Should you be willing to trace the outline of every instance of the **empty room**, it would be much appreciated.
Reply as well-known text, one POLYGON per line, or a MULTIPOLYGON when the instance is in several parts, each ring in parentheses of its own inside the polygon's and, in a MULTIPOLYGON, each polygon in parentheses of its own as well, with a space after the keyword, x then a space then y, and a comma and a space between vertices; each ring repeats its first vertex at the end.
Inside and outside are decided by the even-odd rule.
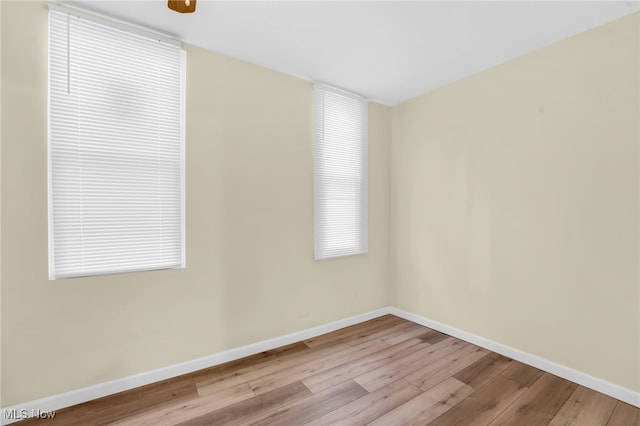
POLYGON ((640 426, 640 1, 243 1, 175 0, 86 1, 0 0, 0 209, 0 424, 24 426, 370 425, 505 425, 640 426))

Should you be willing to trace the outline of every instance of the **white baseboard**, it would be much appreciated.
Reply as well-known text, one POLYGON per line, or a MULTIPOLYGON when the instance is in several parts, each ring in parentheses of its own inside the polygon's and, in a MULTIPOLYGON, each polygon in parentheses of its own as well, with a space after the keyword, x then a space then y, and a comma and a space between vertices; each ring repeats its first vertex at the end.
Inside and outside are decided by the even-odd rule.
POLYGON ((23 419, 5 418, 9 412, 14 418, 16 413, 24 413, 31 417, 35 413, 41 413, 53 411, 131 389, 217 365, 304 340, 378 317, 389 313, 391 308, 386 307, 322 325, 255 343, 185 362, 130 376, 63 393, 16 405, 2 408, 0 415, 0 424, 7 425, 23 419))
POLYGON ((460 339, 505 356, 576 383, 607 395, 640 408, 640 393, 592 376, 587 374, 519 350, 496 342, 426 318, 394 307, 389 307, 389 313, 460 339))
POLYGON ((7 412, 32 414, 53 411, 131 389, 217 365, 268 350, 294 343, 387 314, 392 314, 452 336, 532 366, 605 394, 640 408, 640 393, 555 363, 525 352, 394 307, 385 307, 373 311, 259 342, 193 360, 91 386, 12 406, 3 408, 0 420, 0 424, 7 425, 18 421, 21 419, 5 419, 7 412))

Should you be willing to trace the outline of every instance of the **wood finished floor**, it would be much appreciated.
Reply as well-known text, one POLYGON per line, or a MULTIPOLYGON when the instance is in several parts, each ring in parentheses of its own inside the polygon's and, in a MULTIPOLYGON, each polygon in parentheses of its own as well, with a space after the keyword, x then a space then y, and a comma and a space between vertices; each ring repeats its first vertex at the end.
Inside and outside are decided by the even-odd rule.
POLYGON ((109 425, 127 426, 160 425, 194 426, 199 425, 370 425, 383 426, 414 425, 519 425, 640 426, 640 409, 584 387, 460 340, 391 315, 387 315, 308 340, 172 379, 134 389, 58 411, 54 420, 28 420, 16 423, 21 426, 37 424, 74 426, 109 425))

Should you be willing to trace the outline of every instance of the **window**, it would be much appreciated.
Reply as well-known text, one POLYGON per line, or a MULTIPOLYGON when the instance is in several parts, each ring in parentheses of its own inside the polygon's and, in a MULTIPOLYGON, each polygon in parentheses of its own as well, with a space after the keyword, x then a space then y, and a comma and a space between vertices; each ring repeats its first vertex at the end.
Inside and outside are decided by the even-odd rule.
POLYGON ((368 251, 368 158, 367 153, 368 107, 366 101, 355 95, 325 86, 315 85, 315 133, 314 156, 314 218, 315 260, 364 253, 368 251))
POLYGON ((184 55, 177 42, 117 28, 97 18, 83 16, 52 6, 49 18, 49 279, 184 267, 184 55))

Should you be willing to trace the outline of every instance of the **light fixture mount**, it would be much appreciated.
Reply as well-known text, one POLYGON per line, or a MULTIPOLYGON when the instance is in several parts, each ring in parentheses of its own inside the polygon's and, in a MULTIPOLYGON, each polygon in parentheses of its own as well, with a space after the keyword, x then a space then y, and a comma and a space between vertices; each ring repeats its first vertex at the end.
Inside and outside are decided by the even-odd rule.
POLYGON ((170 9, 180 13, 194 13, 196 6, 196 0, 168 0, 168 6, 170 9))

